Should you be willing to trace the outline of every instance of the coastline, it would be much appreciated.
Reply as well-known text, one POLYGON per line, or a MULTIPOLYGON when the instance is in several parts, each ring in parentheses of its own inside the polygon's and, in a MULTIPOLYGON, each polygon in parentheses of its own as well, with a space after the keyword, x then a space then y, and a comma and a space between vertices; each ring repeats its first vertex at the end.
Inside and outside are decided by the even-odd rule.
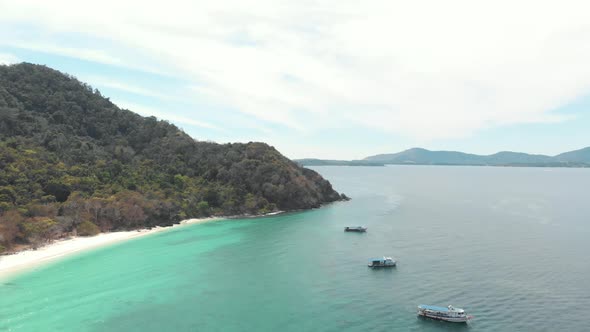
POLYGON ((75 237, 57 240, 35 250, 31 249, 22 251, 7 255, 0 256, 0 281, 14 275, 46 264, 73 254, 102 247, 132 239, 164 231, 176 227, 189 224, 195 224, 228 219, 227 217, 209 217, 211 218, 190 219, 184 220, 177 224, 165 227, 155 227, 151 229, 142 229, 126 231, 103 233, 90 237, 75 237))

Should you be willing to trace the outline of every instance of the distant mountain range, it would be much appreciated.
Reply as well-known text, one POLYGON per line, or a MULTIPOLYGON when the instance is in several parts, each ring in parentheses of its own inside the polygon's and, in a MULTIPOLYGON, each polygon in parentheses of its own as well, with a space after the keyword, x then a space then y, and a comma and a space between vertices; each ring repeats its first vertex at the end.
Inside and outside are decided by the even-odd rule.
POLYGON ((465 165, 488 166, 526 166, 549 167, 590 167, 590 146, 582 149, 563 153, 555 156, 540 155, 506 151, 500 152, 490 155, 478 155, 455 151, 432 151, 421 148, 413 148, 401 152, 389 154, 381 154, 367 157, 361 160, 346 161, 336 160, 306 159, 295 160, 303 166, 322 166, 327 165, 350 166, 377 166, 389 164, 441 165, 465 165))

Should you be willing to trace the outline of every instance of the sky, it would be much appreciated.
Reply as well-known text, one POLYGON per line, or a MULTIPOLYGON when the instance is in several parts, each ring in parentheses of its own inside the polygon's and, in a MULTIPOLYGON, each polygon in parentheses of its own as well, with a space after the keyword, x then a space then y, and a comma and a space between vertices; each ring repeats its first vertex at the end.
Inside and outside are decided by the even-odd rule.
POLYGON ((0 0, 0 64, 24 62, 43 64, 68 73, 98 89, 119 106, 146 116, 154 116, 174 123, 197 140, 225 142, 264 141, 291 158, 360 159, 374 154, 395 152, 414 147, 485 154, 508 150, 552 155, 590 145, 590 4, 586 1, 501 0, 429 1, 262 0, 242 1, 61 1, 0 0))

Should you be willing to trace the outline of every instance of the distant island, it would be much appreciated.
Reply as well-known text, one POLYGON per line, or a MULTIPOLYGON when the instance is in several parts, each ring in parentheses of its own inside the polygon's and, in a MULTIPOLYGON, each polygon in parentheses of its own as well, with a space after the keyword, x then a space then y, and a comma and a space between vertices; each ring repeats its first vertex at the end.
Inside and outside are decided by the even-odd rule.
POLYGON ((97 90, 71 76, 41 65, 24 63, 0 67, 0 253, 38 246, 53 239, 74 235, 92 235, 102 232, 168 226, 190 218, 214 216, 249 215, 314 208, 326 203, 348 199, 333 189, 331 184, 316 172, 302 167, 285 157, 274 148, 264 143, 224 144, 197 141, 172 124, 152 117, 143 117, 128 110, 119 108, 97 90))
POLYGON ((396 165, 458 165, 481 166, 559 167, 590 167, 590 146, 582 149, 559 154, 555 156, 539 155, 506 151, 500 152, 490 155, 478 155, 455 151, 432 151, 421 148, 413 148, 397 153, 387 154, 383 154, 367 157, 361 160, 347 161, 312 159, 302 159, 296 160, 300 165, 307 166, 325 166, 329 165, 344 166, 361 166, 396 165))

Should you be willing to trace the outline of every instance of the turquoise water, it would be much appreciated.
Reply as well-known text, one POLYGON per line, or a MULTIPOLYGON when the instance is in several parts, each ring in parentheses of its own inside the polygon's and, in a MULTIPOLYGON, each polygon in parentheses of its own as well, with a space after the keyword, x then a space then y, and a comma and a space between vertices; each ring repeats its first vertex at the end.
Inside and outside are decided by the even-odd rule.
POLYGON ((581 331, 590 329, 586 313, 590 305, 590 207, 588 196, 590 169, 510 168, 400 166, 396 167, 321 167, 315 168, 354 200, 311 211, 256 219, 232 220, 185 226, 71 257, 0 283, 0 331, 422 331, 581 331), (415 306, 421 304, 461 306, 476 317, 470 324, 460 325, 416 318, 415 306), (366 267, 367 257, 391 254, 399 260, 399 267, 388 270, 371 270, 366 267), (344 233, 343 226, 359 224, 369 226, 366 234, 344 233))

